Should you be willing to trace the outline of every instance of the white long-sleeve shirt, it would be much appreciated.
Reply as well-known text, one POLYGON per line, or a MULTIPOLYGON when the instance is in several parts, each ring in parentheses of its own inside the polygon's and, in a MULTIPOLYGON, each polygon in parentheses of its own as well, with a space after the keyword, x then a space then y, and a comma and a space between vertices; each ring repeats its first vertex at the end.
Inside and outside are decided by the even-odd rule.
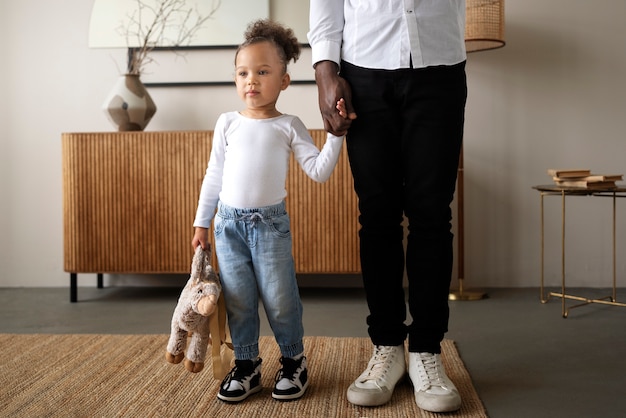
POLYGON ((356 66, 373 69, 391 69, 410 68, 420 68, 438 65, 452 65, 460 63, 466 59, 464 39, 465 23, 465 0, 310 0, 310 30, 307 36, 312 49, 313 64, 323 60, 330 60, 339 64, 342 59, 356 66))
POLYGON ((200 193, 194 226, 208 228, 213 217, 219 200, 229 206, 237 208, 256 208, 279 204, 287 195, 285 185, 291 151, 300 166, 311 179, 320 182, 327 181, 336 165, 343 143, 343 138, 328 134, 326 142, 321 151, 315 145, 306 127, 298 117, 284 114, 275 118, 263 119, 253 119, 242 116, 238 111, 221 114, 216 123, 210 157, 200 193))

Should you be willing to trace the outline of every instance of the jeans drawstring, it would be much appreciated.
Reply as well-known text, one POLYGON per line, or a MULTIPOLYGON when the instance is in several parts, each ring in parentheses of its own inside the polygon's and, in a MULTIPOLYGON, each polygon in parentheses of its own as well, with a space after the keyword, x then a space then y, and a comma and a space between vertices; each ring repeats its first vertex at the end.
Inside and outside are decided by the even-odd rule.
POLYGON ((252 212, 254 213, 250 213, 242 215, 240 219, 242 221, 251 223, 254 227, 259 222, 264 222, 264 218, 262 214, 258 212, 252 212))

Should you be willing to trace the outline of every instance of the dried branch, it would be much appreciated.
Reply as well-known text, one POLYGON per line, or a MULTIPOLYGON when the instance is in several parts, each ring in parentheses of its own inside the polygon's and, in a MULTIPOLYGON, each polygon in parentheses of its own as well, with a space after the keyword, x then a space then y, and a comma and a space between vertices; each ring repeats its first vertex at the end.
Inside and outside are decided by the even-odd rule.
POLYGON ((194 36, 215 13, 221 4, 221 0, 213 0, 211 10, 208 15, 202 16, 196 8, 188 6, 186 0, 136 0, 137 8, 132 14, 128 15, 128 21, 127 25, 121 24, 118 28, 119 33, 125 37, 131 52, 128 63, 127 74, 140 75, 145 66, 154 61, 149 54, 155 47, 171 47, 186 46, 192 41, 194 36), (131 45, 140 45, 132 48, 131 45), (174 38, 171 34, 175 34, 174 38))

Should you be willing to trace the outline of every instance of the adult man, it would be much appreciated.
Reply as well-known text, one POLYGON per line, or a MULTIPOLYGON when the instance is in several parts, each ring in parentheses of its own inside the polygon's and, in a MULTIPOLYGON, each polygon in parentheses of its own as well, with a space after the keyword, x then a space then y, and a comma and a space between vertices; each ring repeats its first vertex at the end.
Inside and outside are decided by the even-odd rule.
POLYGON ((360 240, 363 283, 370 313, 366 324, 375 350, 366 369, 347 390, 348 401, 358 405, 371 406, 384 404, 390 400, 395 386, 406 370, 404 342, 408 335, 408 372, 414 386, 417 406, 435 412, 454 411, 462 406, 458 391, 446 375, 440 359, 440 344, 447 329, 449 316, 448 299, 452 265, 451 203, 454 193, 460 148, 462 141, 466 95, 464 31, 465 19, 465 0, 311 0, 309 41, 311 45, 321 112, 326 130, 337 135, 347 134, 347 148, 359 203, 360 240), (405 268, 408 280, 408 302, 412 323, 405 326, 406 308, 403 280, 405 268), (348 118, 338 115, 335 106, 340 97, 345 98, 348 118), (403 216, 409 221, 406 254, 403 242, 403 216))

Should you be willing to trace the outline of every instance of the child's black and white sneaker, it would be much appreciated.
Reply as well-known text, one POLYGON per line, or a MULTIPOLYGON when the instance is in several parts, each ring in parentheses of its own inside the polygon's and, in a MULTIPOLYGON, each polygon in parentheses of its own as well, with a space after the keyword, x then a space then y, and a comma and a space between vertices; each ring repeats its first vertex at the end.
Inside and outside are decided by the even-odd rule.
POLYGON ((306 363, 306 358, 303 356, 296 360, 291 358, 283 357, 280 360, 282 365, 282 369, 278 371, 275 381, 276 381, 272 396, 275 399, 285 401, 294 400, 303 396, 308 386, 308 379, 306 363))
POLYGON ((242 401, 251 395, 262 390, 261 379, 261 368, 262 358, 255 361, 251 360, 235 360, 235 365, 228 375, 224 379, 221 383, 219 392, 217 396, 221 400, 227 402, 238 402, 242 401))

